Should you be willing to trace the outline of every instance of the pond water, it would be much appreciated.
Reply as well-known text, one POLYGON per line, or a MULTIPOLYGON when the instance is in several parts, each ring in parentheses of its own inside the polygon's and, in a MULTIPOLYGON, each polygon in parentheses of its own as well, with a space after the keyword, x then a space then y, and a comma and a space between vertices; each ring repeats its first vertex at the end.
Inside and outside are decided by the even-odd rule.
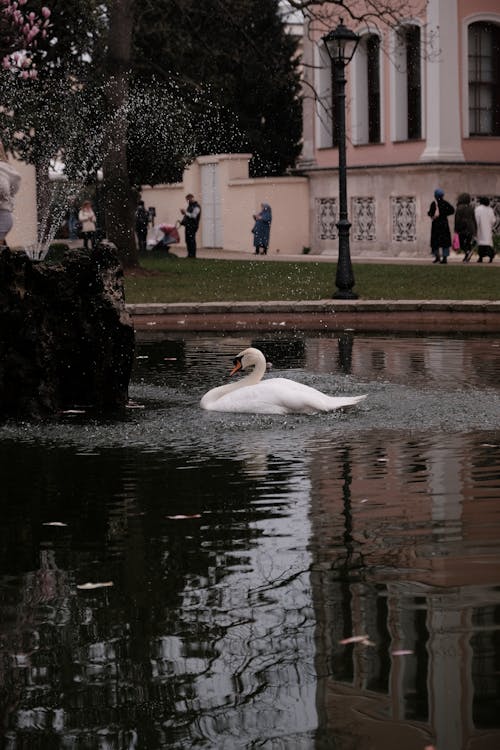
POLYGON ((130 408, 118 419, 98 422, 85 414, 67 414, 56 424, 7 424, 0 427, 3 517, 0 529, 0 686, 3 748, 13 749, 143 750, 200 748, 286 750, 421 750, 430 744, 439 750, 497 750, 500 745, 500 336, 432 337, 288 334, 177 337, 159 333, 139 337, 130 408), (234 355, 250 344, 262 349, 273 366, 268 376, 284 375, 337 395, 367 394, 367 400, 352 409, 325 415, 262 416, 204 413, 197 404, 207 389, 225 381, 234 355))

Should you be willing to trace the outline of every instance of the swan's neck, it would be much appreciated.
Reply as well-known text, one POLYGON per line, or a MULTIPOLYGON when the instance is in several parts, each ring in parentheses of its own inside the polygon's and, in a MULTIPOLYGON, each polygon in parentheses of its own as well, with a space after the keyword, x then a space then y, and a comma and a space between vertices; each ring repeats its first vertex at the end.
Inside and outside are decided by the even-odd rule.
POLYGON ((204 408, 208 408, 220 398, 229 393, 245 387, 259 383, 266 371, 266 361, 262 354, 262 361, 259 357, 255 362, 254 369, 247 375, 233 382, 215 388, 210 391, 202 398, 201 403, 204 408))
POLYGON ((249 374, 242 378, 238 382, 238 387, 242 387, 255 384, 260 382, 266 371, 266 362, 264 356, 260 357, 256 360, 255 365, 253 369, 249 374))

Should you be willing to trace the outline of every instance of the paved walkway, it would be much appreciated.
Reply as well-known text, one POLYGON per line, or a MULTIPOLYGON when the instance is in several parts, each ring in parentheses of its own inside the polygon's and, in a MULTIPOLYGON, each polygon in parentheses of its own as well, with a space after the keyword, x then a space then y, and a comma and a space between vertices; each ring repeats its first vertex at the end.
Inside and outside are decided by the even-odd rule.
MULTIPOLYGON (((261 255, 257 256, 251 251, 245 252, 222 249, 198 248, 198 258, 209 259, 248 260, 263 262, 277 261, 308 262, 316 262, 337 263, 337 252, 318 254, 293 254, 272 250, 265 256, 261 255)), ((395 257, 389 257, 381 255, 369 255, 356 254, 350 253, 353 264, 360 263, 415 264, 432 264, 432 254, 421 257, 402 255, 395 257)), ((462 264, 462 255, 452 253, 447 261, 451 264, 462 264)), ((185 257, 186 250, 173 247, 172 252, 179 257, 185 257)), ((475 265, 473 260, 470 265, 475 265)))

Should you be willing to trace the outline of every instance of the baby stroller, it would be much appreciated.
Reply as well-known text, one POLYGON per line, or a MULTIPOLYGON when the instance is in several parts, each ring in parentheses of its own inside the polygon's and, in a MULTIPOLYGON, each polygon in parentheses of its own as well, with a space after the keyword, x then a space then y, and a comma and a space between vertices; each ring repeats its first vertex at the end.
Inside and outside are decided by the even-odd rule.
POLYGON ((158 231, 155 238, 155 242, 151 249, 154 250, 166 250, 168 254, 170 246, 180 242, 180 237, 178 229, 179 221, 174 224, 163 223, 158 226, 158 231))

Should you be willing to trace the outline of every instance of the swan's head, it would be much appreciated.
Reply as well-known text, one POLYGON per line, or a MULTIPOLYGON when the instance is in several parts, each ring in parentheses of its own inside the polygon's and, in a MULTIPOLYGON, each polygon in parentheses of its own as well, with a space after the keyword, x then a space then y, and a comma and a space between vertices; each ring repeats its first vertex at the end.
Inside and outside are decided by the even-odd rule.
POLYGON ((245 370, 250 367, 263 363, 265 368, 265 358, 261 351, 255 348, 251 347, 244 350, 237 355, 233 361, 234 366, 230 373, 231 376, 241 370, 245 370))

